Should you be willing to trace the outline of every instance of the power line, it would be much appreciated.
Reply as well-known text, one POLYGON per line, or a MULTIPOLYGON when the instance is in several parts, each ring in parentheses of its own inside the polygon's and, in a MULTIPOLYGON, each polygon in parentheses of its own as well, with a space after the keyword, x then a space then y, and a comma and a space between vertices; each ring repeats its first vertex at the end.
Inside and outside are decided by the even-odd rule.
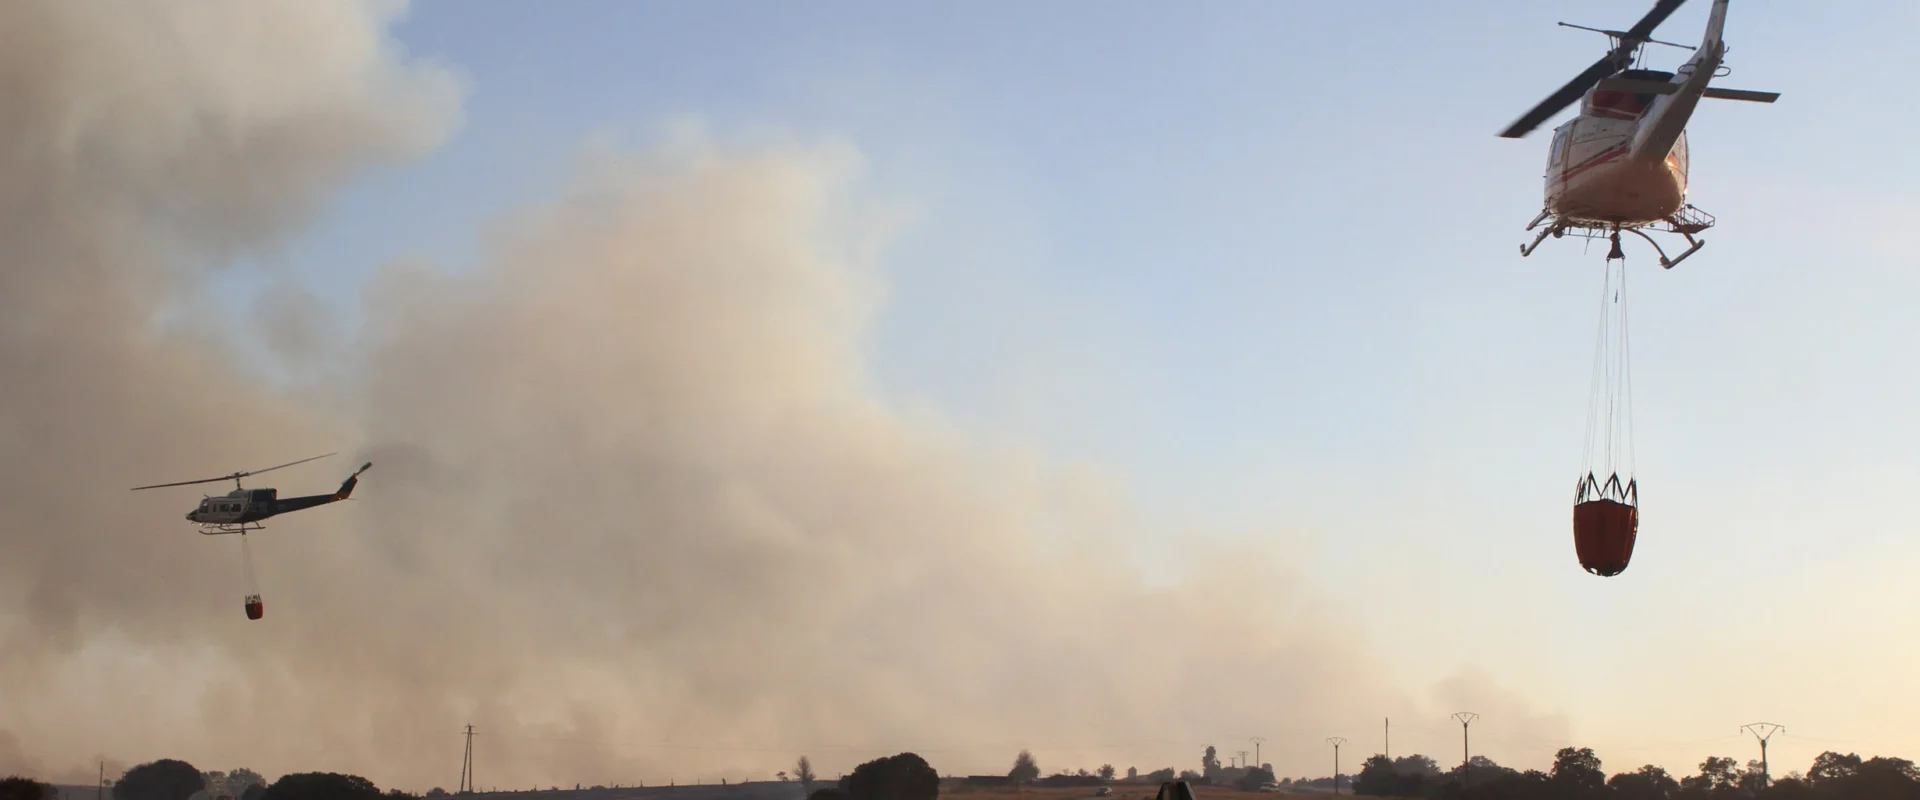
POLYGON ((1346 742, 1345 737, 1329 737, 1327 741, 1334 745, 1334 765, 1333 788, 1335 794, 1340 794, 1339 746, 1346 742))
POLYGON ((465 732, 465 752, 459 787, 456 794, 469 794, 474 792, 472 776, 473 742, 474 731, 472 725, 467 725, 465 732))
POLYGON ((1457 712, 1452 716, 1461 723, 1463 728, 1463 747, 1462 786, 1466 785, 1470 776, 1470 745, 1468 737, 1468 728, 1471 722, 1478 718, 1478 714, 1471 712, 1457 712))
POLYGON ((1761 748, 1761 789, 1765 789, 1770 782, 1770 773, 1768 769, 1767 752, 1768 739, 1775 733, 1783 731, 1785 726, 1762 722, 1743 725, 1742 730, 1754 734, 1758 740, 1761 748))

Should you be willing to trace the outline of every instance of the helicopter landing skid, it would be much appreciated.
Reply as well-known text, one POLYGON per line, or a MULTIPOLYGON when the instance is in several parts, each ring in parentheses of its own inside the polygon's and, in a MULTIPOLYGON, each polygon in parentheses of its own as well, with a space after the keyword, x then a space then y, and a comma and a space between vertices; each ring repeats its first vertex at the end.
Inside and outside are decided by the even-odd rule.
MULTIPOLYGON (((1702 248, 1706 243, 1693 235, 1714 225, 1714 218, 1688 204, 1669 217, 1650 224, 1627 225, 1560 218, 1555 219, 1529 243, 1520 246, 1521 256, 1529 256, 1549 235, 1559 239, 1569 232, 1588 239, 1609 239, 1612 245, 1608 259, 1625 257, 1619 246, 1619 233, 1623 231, 1632 233, 1649 242, 1658 253, 1661 267, 1671 269, 1702 248), (1681 235, 1690 246, 1677 257, 1669 258, 1658 242, 1646 233, 1647 229, 1681 235)), ((1549 220, 1550 212, 1544 211, 1525 228, 1531 230, 1549 220)))
POLYGON ((199 532, 204 535, 239 534, 243 535, 250 532, 266 530, 264 526, 258 523, 242 523, 237 525, 228 523, 203 524, 199 532))

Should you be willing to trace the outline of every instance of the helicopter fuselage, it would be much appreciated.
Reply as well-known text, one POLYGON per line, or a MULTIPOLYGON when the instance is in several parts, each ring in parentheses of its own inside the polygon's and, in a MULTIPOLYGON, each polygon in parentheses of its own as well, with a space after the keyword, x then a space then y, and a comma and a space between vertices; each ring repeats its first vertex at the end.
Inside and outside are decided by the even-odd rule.
POLYGON ((270 488, 257 489, 236 489, 224 496, 204 498, 199 507, 186 514, 186 520, 206 525, 236 525, 263 520, 276 514, 277 490, 270 488))
MULTIPOLYGON (((1672 147, 1659 158, 1633 158, 1633 145, 1656 94, 1595 90, 1584 98, 1580 115, 1557 128, 1550 148, 1545 181, 1546 210, 1553 217, 1571 222, 1624 227, 1645 226, 1671 217, 1685 205, 1688 182, 1688 152, 1684 129, 1678 131, 1672 147)), ((1635 79, 1665 81, 1672 74, 1638 70, 1635 79)))

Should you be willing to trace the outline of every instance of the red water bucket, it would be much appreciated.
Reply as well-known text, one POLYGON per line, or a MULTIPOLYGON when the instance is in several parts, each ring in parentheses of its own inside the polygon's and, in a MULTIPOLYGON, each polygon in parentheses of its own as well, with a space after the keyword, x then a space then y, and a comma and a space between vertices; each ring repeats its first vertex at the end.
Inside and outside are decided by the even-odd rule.
POLYGON ((246 614, 250 620, 258 620, 262 618, 264 614, 264 605, 260 597, 256 595, 247 597, 245 604, 246 614))
POLYGON ((1574 508, 1574 535, 1577 555, 1582 567, 1593 574, 1609 578, 1626 570, 1631 558, 1637 536, 1637 507, 1610 499, 1598 499, 1576 504, 1574 508))

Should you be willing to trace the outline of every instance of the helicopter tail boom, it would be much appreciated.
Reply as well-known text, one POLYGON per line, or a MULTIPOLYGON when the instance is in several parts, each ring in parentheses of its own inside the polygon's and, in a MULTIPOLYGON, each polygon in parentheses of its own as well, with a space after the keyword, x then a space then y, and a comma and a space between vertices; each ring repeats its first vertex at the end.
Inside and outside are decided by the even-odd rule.
POLYGON ((370 461, 346 479, 335 493, 277 499, 274 504, 274 514, 282 514, 314 507, 348 499, 357 485, 358 476, 372 466, 370 461))
POLYGON ((1673 78, 1674 89, 1662 92, 1654 101, 1651 109, 1634 136, 1629 159, 1644 164, 1656 164, 1665 159, 1677 142, 1699 102, 1709 89, 1708 84, 1721 67, 1726 50, 1723 36, 1728 0, 1715 0, 1710 11, 1708 22, 1700 44, 1695 53, 1673 78))

